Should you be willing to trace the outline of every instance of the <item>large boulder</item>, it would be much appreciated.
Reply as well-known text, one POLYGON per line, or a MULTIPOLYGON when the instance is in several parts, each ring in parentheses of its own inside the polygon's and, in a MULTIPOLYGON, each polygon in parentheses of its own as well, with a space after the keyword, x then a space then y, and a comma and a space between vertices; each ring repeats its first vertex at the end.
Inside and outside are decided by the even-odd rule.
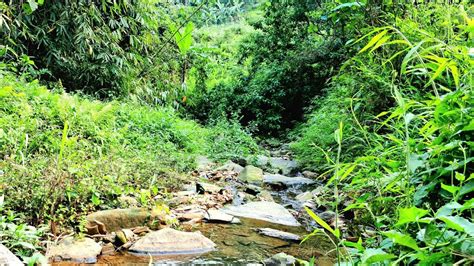
POLYGON ((263 180, 263 170, 257 167, 251 165, 247 165, 244 169, 238 176, 239 180, 245 182, 255 184, 262 184, 263 180))
POLYGON ((21 260, 17 257, 7 248, 4 245, 0 244, 0 265, 20 266, 24 265, 23 264, 21 260))
POLYGON ((87 238, 79 239, 75 239, 72 237, 68 237, 63 240, 58 244, 51 247, 48 252, 47 255, 48 260, 55 262, 64 261, 68 261, 80 263, 97 263, 97 257, 101 252, 102 248, 100 244, 96 243, 93 239, 87 238))
POLYGON ((315 183, 316 182, 312 180, 307 178, 301 177, 288 177, 283 175, 277 174, 267 174, 263 176, 263 181, 265 184, 274 185, 293 186, 306 185, 310 185, 315 183))
POLYGON ((215 250, 215 244, 209 239, 204 236, 199 232, 182 232, 169 228, 165 228, 148 234, 136 242, 129 250, 130 252, 140 254, 156 256, 161 255, 176 255, 197 254, 206 253, 215 250))
POLYGON ((222 209, 225 212, 231 215, 249 218, 271 222, 272 223, 285 225, 290 226, 300 226, 300 224, 292 215, 289 211, 282 206, 274 202, 266 201, 261 201, 257 202, 251 202, 243 205, 237 206, 228 206, 222 209))
POLYGON ((162 211, 156 210, 152 210, 137 208, 130 208, 128 209, 116 209, 100 211, 89 214, 86 218, 88 225, 94 226, 98 222, 104 225, 107 232, 111 232, 116 231, 121 229, 130 228, 141 226, 148 226, 151 228, 158 229, 161 222, 165 221, 166 214, 162 211))
POLYGON ((292 173, 296 170, 297 166, 297 165, 296 161, 278 157, 272 157, 269 162, 270 166, 274 169, 278 171, 280 173, 284 175, 288 175, 292 173))

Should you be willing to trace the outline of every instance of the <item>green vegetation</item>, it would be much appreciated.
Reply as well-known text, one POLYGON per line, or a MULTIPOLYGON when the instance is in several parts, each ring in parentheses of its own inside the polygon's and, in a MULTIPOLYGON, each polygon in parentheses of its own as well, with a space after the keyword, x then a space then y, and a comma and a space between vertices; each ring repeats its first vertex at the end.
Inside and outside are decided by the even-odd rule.
POLYGON ((223 122, 214 127, 204 128, 194 122, 180 119, 172 110, 165 108, 158 109, 115 101, 106 103, 87 99, 74 95, 52 93, 35 81, 29 83, 19 80, 10 74, 2 73, 0 87, 1 104, 0 109, 2 127, 0 133, 1 155, 2 159, 0 166, 4 173, 2 180, 2 189, 5 194, 5 205, 14 210, 21 209, 27 221, 39 224, 49 221, 75 225, 79 225, 80 217, 89 211, 96 209, 118 206, 117 198, 122 195, 146 195, 143 205, 152 204, 152 198, 158 194, 171 190, 179 185, 180 173, 192 169, 195 155, 202 154, 216 159, 245 158, 258 150, 252 138, 242 131, 239 125, 223 122))
POLYGON ((45 223, 53 234, 82 230, 81 220, 88 211, 120 207, 119 196, 130 195, 139 199, 141 207, 161 204, 153 199, 176 189, 187 179, 198 155, 205 155, 217 161, 242 161, 260 152, 256 141, 272 144, 277 137, 279 145, 291 142, 290 148, 302 169, 317 172, 325 187, 318 206, 336 212, 335 224, 329 224, 319 217, 316 210, 307 207, 307 212, 322 228, 333 240, 338 263, 354 265, 435 265, 470 264, 474 259, 473 193, 474 189, 474 8, 468 0, 439 2, 427 1, 327 1, 287 0, 257 1, 187 1, 183 4, 152 0, 120 1, 68 1, 30 0, 0 2, 0 192, 5 198, 0 217, 1 242, 21 256, 37 258, 45 223), (344 227, 339 219, 350 219, 344 227), (25 222, 42 229, 27 228, 25 222))

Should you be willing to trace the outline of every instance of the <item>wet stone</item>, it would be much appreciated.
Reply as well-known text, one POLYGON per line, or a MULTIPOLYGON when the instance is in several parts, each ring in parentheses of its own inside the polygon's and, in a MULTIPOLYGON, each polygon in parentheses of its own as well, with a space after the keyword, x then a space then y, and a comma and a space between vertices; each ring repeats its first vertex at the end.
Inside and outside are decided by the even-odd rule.
POLYGON ((7 248, 4 245, 0 244, 0 265, 23 266, 21 265, 23 265, 22 261, 18 258, 7 248))
POLYGON ((267 174, 263 176, 263 181, 265 184, 272 185, 292 186, 305 185, 310 185, 315 183, 316 182, 312 180, 307 178, 301 177, 288 177, 283 175, 277 174, 267 174))
POLYGON ((257 231, 259 233, 266 236, 277 238, 290 241, 297 241, 301 240, 301 237, 298 235, 291 233, 278 230, 270 228, 258 228, 257 231))
POLYGON ((93 263, 97 262, 97 256, 102 252, 102 247, 92 239, 88 238, 80 239, 76 239, 69 237, 63 240, 57 245, 53 245, 48 252, 47 257, 52 261, 70 261, 80 263, 93 263))
POLYGON ((263 180, 263 170, 259 168, 254 166, 249 165, 244 168, 244 170, 239 174, 238 178, 240 181, 245 182, 252 184, 262 184, 263 180))
POLYGON ((204 236, 199 232, 182 232, 169 228, 165 228, 148 234, 136 242, 129 250, 134 253, 154 256, 157 255, 172 255, 197 254, 206 253, 215 250, 215 244, 209 239, 204 236))
POLYGON ((231 215, 225 213, 219 210, 213 209, 209 209, 204 216, 204 219, 209 222, 220 223, 240 223, 240 220, 237 218, 231 215))
POLYGON ((300 224, 291 214, 287 209, 277 203, 265 201, 258 202, 251 202, 243 205, 237 206, 227 206, 222 210, 228 214, 236 216, 249 218, 266 221, 273 223, 291 226, 299 226, 300 224))
POLYGON ((104 225, 107 232, 111 232, 126 228, 131 228, 145 225, 156 228, 160 224, 159 222, 165 220, 165 215, 162 211, 154 210, 150 210, 138 208, 130 208, 128 209, 117 209, 100 211, 89 214, 86 218, 88 224, 87 226, 93 225, 97 223, 100 223, 104 225))

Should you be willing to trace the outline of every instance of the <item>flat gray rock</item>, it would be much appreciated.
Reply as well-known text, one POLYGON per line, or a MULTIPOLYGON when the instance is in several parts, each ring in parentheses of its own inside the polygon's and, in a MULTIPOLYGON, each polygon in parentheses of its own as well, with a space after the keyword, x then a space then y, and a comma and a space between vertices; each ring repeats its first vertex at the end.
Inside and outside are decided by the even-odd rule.
POLYGON ((240 223, 239 219, 220 210, 214 209, 209 209, 204 215, 204 219, 208 221, 208 222, 221 223, 240 223))
POLYGON ((241 171, 238 177, 239 181, 246 182, 252 184, 262 184, 263 178, 263 170, 257 167, 250 165, 248 165, 241 171))
POLYGON ((129 250, 130 252, 139 254, 156 256, 161 255, 176 255, 199 254, 206 253, 215 250, 215 243, 201 234, 200 232, 182 232, 169 228, 165 228, 158 231, 152 232, 148 234, 136 242, 129 250))
POLYGON ((235 206, 228 206, 222 209, 225 213, 236 216, 241 217, 251 218, 253 219, 267 221, 272 223, 285 225, 290 226, 300 226, 300 223, 293 217, 289 211, 282 206, 276 203, 267 201, 261 201, 257 202, 251 202, 243 205, 235 206))
POLYGON ((312 180, 307 178, 301 177, 288 177, 283 175, 277 174, 267 174, 263 176, 263 181, 265 184, 276 185, 284 185, 288 186, 303 185, 308 185, 313 184, 316 182, 312 180))
POLYGON ((283 158, 279 157, 271 157, 269 163, 271 167, 278 170, 284 175, 288 175, 292 173, 297 168, 297 164, 296 161, 283 158))
POLYGON ((301 237, 298 235, 291 233, 278 230, 270 228, 258 228, 257 231, 259 233, 266 236, 277 238, 285 240, 293 241, 297 241, 301 240, 301 237))
POLYGON ((47 254, 48 260, 56 261, 70 261, 80 263, 97 263, 97 257, 101 252, 102 248, 100 244, 96 243, 93 239, 88 238, 80 239, 76 239, 69 237, 63 240, 57 245, 52 246, 47 254))
POLYGON ((22 266, 23 264, 21 260, 17 257, 6 247, 4 245, 0 244, 0 265, 18 266, 22 266))

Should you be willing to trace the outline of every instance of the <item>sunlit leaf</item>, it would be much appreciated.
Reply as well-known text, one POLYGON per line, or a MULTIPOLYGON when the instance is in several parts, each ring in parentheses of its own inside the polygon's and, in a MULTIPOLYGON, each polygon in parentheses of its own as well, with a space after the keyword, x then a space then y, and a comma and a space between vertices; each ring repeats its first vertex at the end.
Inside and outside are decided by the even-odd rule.
POLYGON ((330 227, 327 223, 318 216, 311 210, 307 207, 305 205, 305 209, 306 211, 314 221, 315 221, 321 226, 325 229, 332 233, 335 236, 337 236, 337 234, 335 230, 330 227))
POLYGON ((420 250, 420 249, 417 244, 415 238, 414 240, 411 236, 395 231, 390 231, 382 233, 389 238, 395 243, 400 245, 408 247, 414 250, 420 250))
POLYGON ((472 237, 474 237, 474 224, 462 217, 458 216, 440 216, 442 217, 437 217, 441 220, 450 228, 456 230, 460 232, 464 232, 471 236, 472 237))
POLYGON ((369 248, 370 249, 366 249, 361 258, 363 264, 368 265, 369 265, 385 261, 388 261, 393 259, 397 257, 396 256, 392 254, 387 253, 381 249, 377 249, 369 248))
POLYGON ((422 209, 415 207, 411 207, 409 208, 403 208, 399 209, 399 218, 397 223, 395 224, 398 226, 402 225, 407 223, 416 222, 421 218, 427 215, 430 211, 422 209))
POLYGON ((359 53, 362 53, 367 50, 373 46, 386 34, 387 34, 388 30, 383 30, 385 31, 380 32, 371 39, 367 44, 367 45, 360 50, 359 53))

